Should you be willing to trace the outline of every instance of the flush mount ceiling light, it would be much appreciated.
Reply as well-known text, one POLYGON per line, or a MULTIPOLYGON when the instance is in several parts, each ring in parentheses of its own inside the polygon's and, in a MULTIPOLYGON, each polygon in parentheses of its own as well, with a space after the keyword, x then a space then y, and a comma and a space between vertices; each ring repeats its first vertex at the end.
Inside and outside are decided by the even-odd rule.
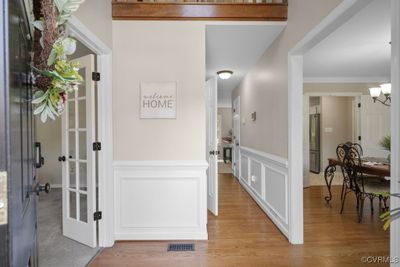
POLYGON ((218 71, 217 74, 219 77, 220 78, 224 80, 228 79, 232 76, 233 72, 229 70, 220 70, 222 71, 218 71))

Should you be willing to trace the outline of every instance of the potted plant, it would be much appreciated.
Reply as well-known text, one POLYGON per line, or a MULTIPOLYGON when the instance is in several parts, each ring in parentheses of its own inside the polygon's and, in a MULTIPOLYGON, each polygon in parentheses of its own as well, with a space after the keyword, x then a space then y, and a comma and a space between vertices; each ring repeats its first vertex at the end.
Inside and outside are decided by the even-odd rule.
MULTIPOLYGON (((383 137, 381 141, 380 142, 381 147, 382 147, 390 152, 391 149, 391 137, 392 136, 388 135, 384 137, 383 137)), ((390 153, 389 152, 388 158, 390 164, 390 153)))
MULTIPOLYGON (((380 217, 384 222, 383 229, 386 230, 389 228, 391 222, 400 218, 400 207, 399 207, 392 210, 387 211, 380 215, 380 217)), ((391 197, 395 197, 400 198, 400 193, 395 193, 397 194, 387 194, 386 197, 390 196, 391 197)))

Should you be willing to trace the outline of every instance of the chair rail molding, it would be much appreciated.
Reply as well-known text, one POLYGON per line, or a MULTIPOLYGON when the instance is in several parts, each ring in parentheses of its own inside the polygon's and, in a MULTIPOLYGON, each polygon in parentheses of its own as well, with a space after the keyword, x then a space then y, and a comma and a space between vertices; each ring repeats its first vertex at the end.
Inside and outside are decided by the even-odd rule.
POLYGON ((240 146, 239 171, 240 182, 243 187, 251 196, 260 207, 276 225, 285 236, 289 239, 289 233, 288 200, 289 196, 288 191, 288 160, 284 158, 263 152, 248 147, 240 146))
POLYGON ((114 169, 115 193, 115 240, 207 240, 207 177, 206 172, 208 165, 206 161, 115 161, 113 165, 114 169))

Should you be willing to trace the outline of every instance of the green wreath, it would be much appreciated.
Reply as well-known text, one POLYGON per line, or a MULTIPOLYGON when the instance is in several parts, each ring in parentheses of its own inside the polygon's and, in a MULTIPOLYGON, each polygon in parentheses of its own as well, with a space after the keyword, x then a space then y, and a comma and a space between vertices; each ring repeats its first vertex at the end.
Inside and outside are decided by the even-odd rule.
POLYGON ((35 37, 41 36, 39 40, 40 45, 34 52, 34 66, 32 66, 34 73, 34 84, 35 90, 32 102, 34 106, 34 115, 38 115, 43 123, 50 119, 54 120, 63 113, 69 92, 73 92, 79 89, 79 84, 83 82, 83 78, 79 74, 79 63, 73 63, 66 57, 74 54, 76 47, 76 40, 68 36, 66 29, 67 23, 73 12, 75 12, 85 0, 42 0, 40 3, 41 18, 33 22, 36 31, 40 31, 40 34, 35 34, 35 37))

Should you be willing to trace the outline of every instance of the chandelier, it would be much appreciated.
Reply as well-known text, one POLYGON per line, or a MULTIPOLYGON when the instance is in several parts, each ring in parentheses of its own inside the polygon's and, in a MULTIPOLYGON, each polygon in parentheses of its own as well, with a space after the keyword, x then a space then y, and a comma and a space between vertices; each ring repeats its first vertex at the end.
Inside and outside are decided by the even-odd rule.
POLYGON ((369 88, 370 94, 375 104, 377 101, 379 102, 386 106, 390 106, 391 102, 391 83, 386 83, 381 85, 378 87, 369 88), (382 93, 385 97, 385 100, 383 101, 379 99, 379 98, 382 93))

